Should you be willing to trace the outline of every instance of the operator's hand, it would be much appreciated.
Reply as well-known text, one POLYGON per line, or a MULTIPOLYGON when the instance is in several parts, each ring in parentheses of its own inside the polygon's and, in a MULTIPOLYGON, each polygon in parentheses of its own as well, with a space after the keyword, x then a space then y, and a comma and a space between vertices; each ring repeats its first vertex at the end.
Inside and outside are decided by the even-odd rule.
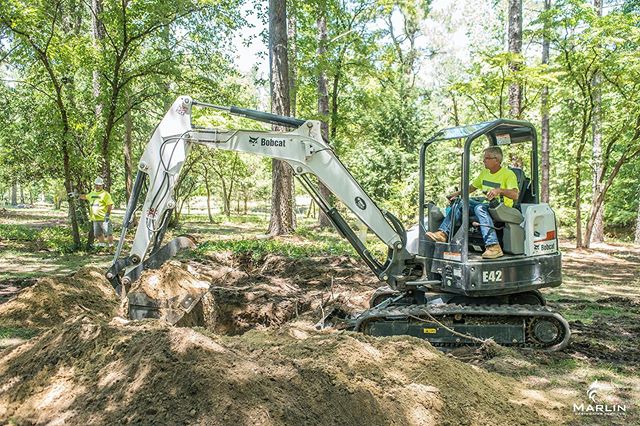
POLYGON ((493 199, 502 195, 502 190, 499 188, 493 188, 487 192, 486 195, 487 199, 489 200, 493 200, 493 199))
POLYGON ((459 190, 458 192, 457 190, 456 192, 446 195, 446 198, 450 201, 448 202, 453 202, 457 196, 458 197, 460 194, 459 190))

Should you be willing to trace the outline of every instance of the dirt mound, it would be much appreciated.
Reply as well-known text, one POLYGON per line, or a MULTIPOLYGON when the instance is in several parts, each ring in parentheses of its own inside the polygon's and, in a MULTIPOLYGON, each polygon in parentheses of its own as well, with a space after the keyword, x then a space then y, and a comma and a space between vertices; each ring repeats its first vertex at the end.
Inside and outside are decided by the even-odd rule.
POLYGON ((559 420, 555 404, 543 392, 528 393, 518 383, 442 354, 422 340, 409 337, 373 338, 355 333, 330 330, 318 331, 312 328, 321 311, 338 302, 351 309, 364 309, 378 284, 363 267, 346 258, 303 259, 293 261, 271 256, 259 265, 248 259, 222 255, 201 261, 184 263, 170 262, 157 271, 146 271, 141 280, 154 297, 174 300, 184 285, 200 287, 208 282, 208 309, 199 328, 173 327, 160 320, 127 321, 116 317, 117 299, 99 270, 86 269, 72 277, 41 280, 10 303, 0 306, 0 320, 51 329, 37 337, 0 353, 0 420, 20 424, 114 424, 127 423, 158 424, 386 424, 429 425, 553 424, 559 420))
POLYGON ((14 298, 5 303, 0 305, 0 326, 7 327, 50 328, 78 315, 89 313, 105 319, 113 317, 118 305, 114 290, 99 269, 89 267, 81 269, 72 276, 62 277, 41 278, 33 285, 23 290, 14 298))
POLYGON ((0 418, 20 423, 113 424, 126 422, 152 424, 429 424, 452 425, 477 424, 542 424, 546 422, 516 389, 515 382, 461 363, 436 351, 425 342, 411 338, 372 338, 358 334, 317 332, 297 324, 270 331, 251 331, 240 336, 220 336, 185 328, 174 328, 155 320, 127 324, 109 323, 83 316, 3 354, 0 360, 0 418))
POLYGON ((380 283, 355 262, 347 257, 298 259, 293 261, 279 256, 267 256, 262 264, 257 264, 248 256, 232 256, 228 254, 221 254, 204 261, 187 263, 172 262, 166 263, 158 270, 147 270, 129 293, 129 304, 127 309, 130 318, 158 318, 180 326, 198 325, 220 334, 238 335, 255 328, 263 329, 284 324, 292 320, 304 317, 311 322, 319 321, 325 311, 336 305, 347 311, 365 310, 370 296, 380 283), (201 295, 205 295, 197 306, 192 305, 190 301, 198 299, 201 295))
POLYGON ((30 286, 34 284, 37 280, 34 278, 15 278, 13 279, 0 280, 0 304, 1 304, 11 299, 21 291, 25 288, 30 286))

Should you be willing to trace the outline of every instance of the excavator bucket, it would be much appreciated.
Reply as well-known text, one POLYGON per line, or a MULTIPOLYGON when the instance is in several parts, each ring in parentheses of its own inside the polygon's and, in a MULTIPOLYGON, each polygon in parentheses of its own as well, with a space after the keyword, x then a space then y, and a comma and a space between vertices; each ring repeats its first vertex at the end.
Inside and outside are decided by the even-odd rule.
POLYGON ((138 320, 148 318, 160 319, 172 325, 188 325, 200 323, 198 317, 203 316, 206 309, 202 305, 202 300, 209 292, 209 283, 195 278, 178 263, 168 262, 159 269, 145 271, 131 289, 127 296, 128 308, 128 317, 133 320, 138 320))
MULTIPOLYGON (((135 320, 150 318, 161 319, 172 325, 188 324, 190 317, 202 315, 203 309, 201 305, 202 298, 209 292, 209 283, 198 280, 180 267, 166 262, 182 250, 195 248, 195 240, 189 236, 180 236, 171 241, 154 253, 140 265, 130 271, 121 282, 133 284, 132 288, 122 284, 118 279, 116 288, 119 294, 125 291, 128 308, 128 318, 135 320)), ((114 269, 112 276, 117 277, 117 273, 114 269)))

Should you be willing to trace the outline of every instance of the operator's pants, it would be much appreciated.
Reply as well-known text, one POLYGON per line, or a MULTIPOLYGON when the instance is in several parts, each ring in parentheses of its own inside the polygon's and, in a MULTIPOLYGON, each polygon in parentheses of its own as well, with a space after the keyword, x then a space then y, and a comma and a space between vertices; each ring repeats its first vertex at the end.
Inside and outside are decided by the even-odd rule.
POLYGON ((93 226, 94 237, 105 236, 109 237, 108 236, 112 235, 113 229, 112 231, 112 226, 111 221, 106 222, 102 221, 94 221, 92 222, 93 226))
MULTIPOLYGON (((489 212, 489 205, 475 200, 469 199, 469 214, 476 216, 480 225, 480 229, 486 246, 498 244, 498 239, 495 231, 493 228, 494 224, 491 216, 489 212)), ((451 229, 451 216, 448 212, 438 229, 450 235, 451 229)), ((462 214, 462 201, 456 205, 454 216, 454 223, 460 221, 462 214)))

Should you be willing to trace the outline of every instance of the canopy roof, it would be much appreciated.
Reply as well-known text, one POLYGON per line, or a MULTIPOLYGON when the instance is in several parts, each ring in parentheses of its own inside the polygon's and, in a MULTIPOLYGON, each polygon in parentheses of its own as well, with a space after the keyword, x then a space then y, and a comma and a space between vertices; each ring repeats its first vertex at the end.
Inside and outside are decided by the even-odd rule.
POLYGON ((485 134, 495 145, 504 145, 512 143, 517 143, 534 140, 536 137, 535 128, 529 122, 503 119, 495 120, 462 126, 443 129, 436 133, 429 139, 428 143, 432 143, 436 141, 474 137, 474 139, 485 134))

